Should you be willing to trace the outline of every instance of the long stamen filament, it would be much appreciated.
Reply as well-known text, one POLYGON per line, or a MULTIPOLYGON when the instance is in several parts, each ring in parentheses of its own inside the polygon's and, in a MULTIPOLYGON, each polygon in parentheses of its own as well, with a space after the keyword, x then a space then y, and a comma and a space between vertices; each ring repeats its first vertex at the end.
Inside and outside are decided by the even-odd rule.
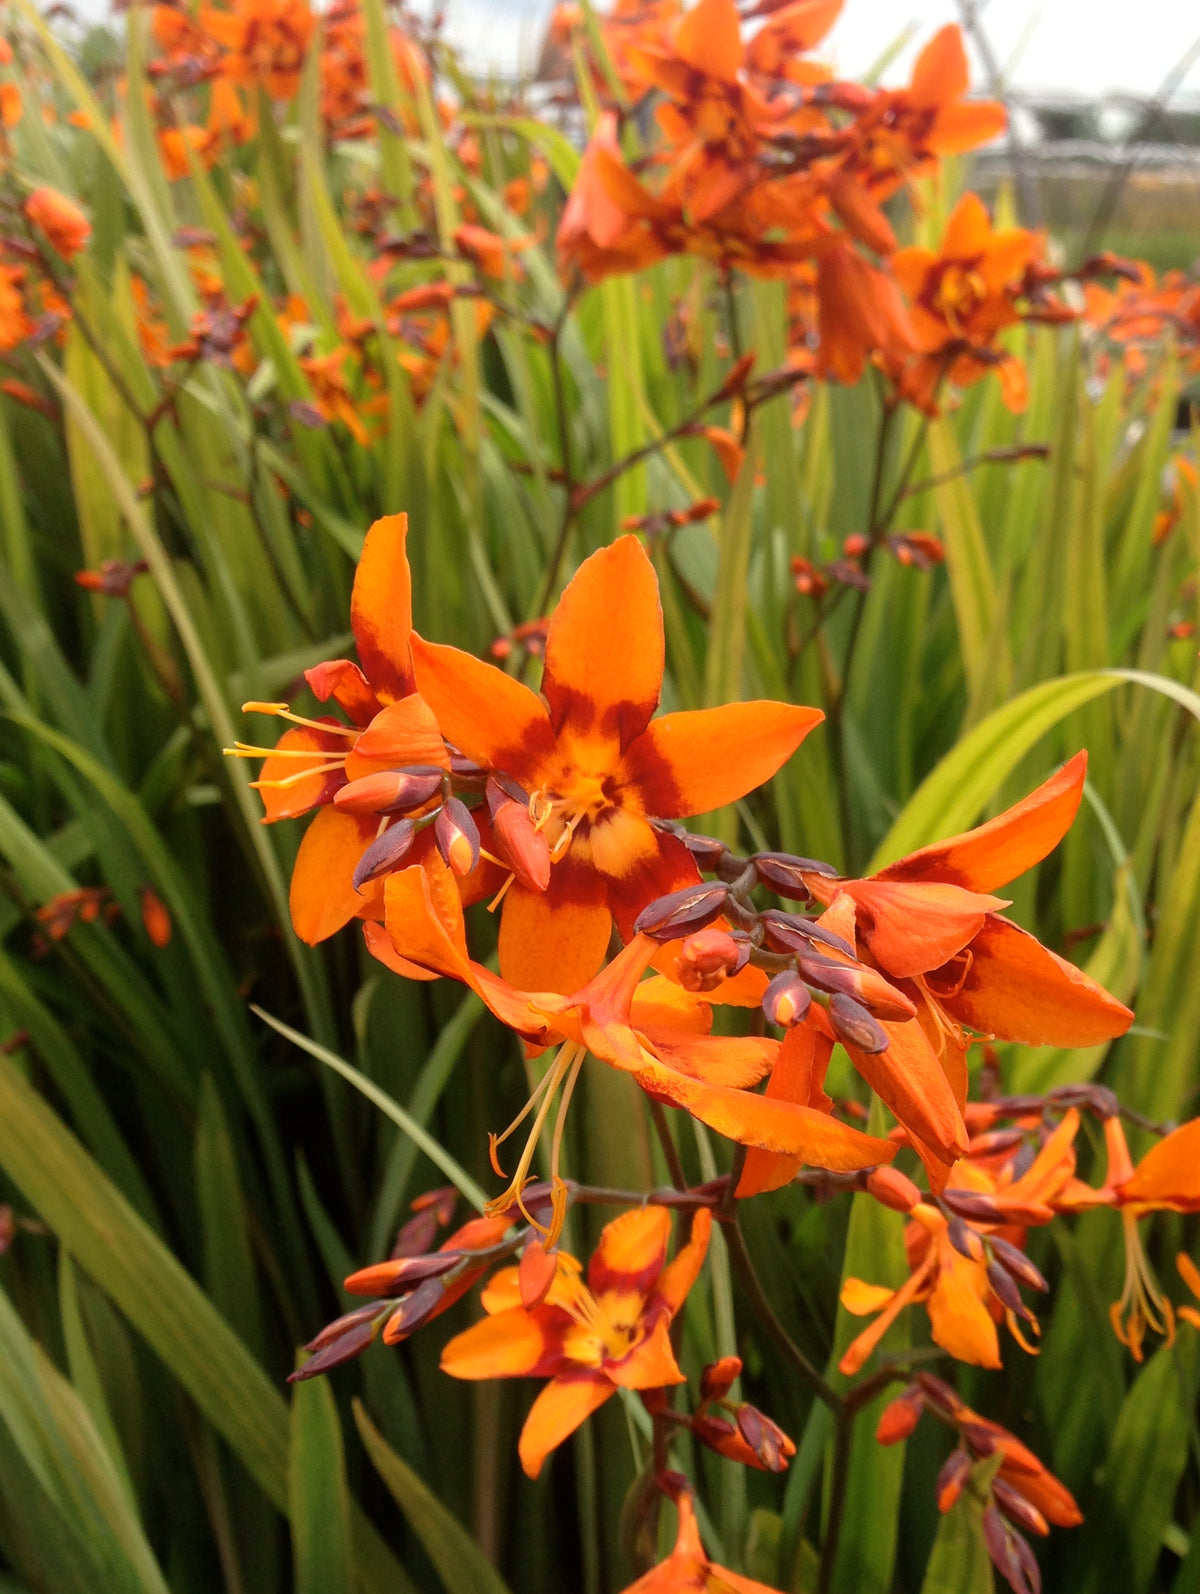
POLYGON ((301 770, 290 776, 267 780, 257 780, 250 783, 254 790, 288 788, 311 777, 339 771, 345 767, 343 761, 338 761, 321 764, 310 769, 301 770))
MULTIPOLYGON (((527 1221, 542 1233, 548 1235, 550 1231, 526 1210, 521 1197, 544 1125, 558 1088, 579 1061, 583 1049, 573 1042, 563 1045, 521 1116, 525 1116, 533 1102, 540 1096, 540 1104, 516 1170, 505 1193, 487 1204, 485 1211, 489 1216, 502 1212, 515 1202, 527 1221)), ((506 1134, 520 1122, 520 1117, 506 1134)))
POLYGON ((297 714, 285 703, 272 703, 256 701, 250 701, 242 704, 242 713, 256 712, 285 719, 295 724, 320 731, 352 737, 356 737, 361 733, 357 727, 349 727, 314 719, 297 714))
POLYGON ((1122 1212, 1126 1249, 1126 1268, 1121 1299, 1110 1307, 1110 1317, 1116 1337, 1128 1347, 1137 1362, 1143 1361, 1142 1345, 1147 1328, 1164 1337, 1168 1347, 1174 1342, 1174 1311, 1169 1301, 1160 1293, 1141 1244, 1136 1215, 1128 1208, 1122 1212))

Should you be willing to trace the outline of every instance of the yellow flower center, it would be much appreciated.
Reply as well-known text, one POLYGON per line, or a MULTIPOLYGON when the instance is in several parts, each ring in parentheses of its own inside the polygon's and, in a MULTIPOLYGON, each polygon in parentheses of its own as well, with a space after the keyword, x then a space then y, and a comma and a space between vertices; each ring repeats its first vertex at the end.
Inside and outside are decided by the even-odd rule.
POLYGON ((986 296, 986 285, 982 276, 976 269, 949 262, 942 271, 934 296, 935 304, 953 331, 961 334, 964 323, 986 296))

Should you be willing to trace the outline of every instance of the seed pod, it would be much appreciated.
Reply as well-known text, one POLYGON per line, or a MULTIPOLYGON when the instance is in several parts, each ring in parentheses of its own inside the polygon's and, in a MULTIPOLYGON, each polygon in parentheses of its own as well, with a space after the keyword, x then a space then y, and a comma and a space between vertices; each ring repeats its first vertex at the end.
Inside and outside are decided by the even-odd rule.
POLYGON ((972 1462, 970 1455, 962 1449, 955 1449, 940 1469, 935 1486, 935 1497, 938 1510, 943 1514, 949 1510, 957 1500, 970 1473, 972 1462))
POLYGON ((771 979, 761 1000, 762 1010, 770 1022, 784 1028, 790 1027, 802 1021, 811 1005, 812 997, 809 988, 793 970, 784 970, 771 979))
POLYGON ((865 1190, 882 1204, 893 1210, 907 1214, 923 1199, 921 1191, 907 1176, 889 1165, 871 1170, 866 1177, 865 1190))
POLYGON ((456 875, 465 876, 472 872, 479 859, 480 841, 478 829, 470 811, 460 799, 451 797, 441 806, 434 823, 435 842, 442 857, 456 875))
POLYGON ((1015 1486, 998 1477, 992 1481, 992 1491, 997 1507, 1017 1526, 1041 1536, 1048 1536, 1049 1526, 1045 1517, 1015 1486))
POLYGON ((811 894, 803 876, 808 873, 830 878, 837 878, 837 871, 821 861, 780 853, 756 853, 751 860, 760 882, 780 896, 790 900, 809 901, 811 894))
POLYGON ((363 885, 387 873, 399 865, 411 847, 415 833, 413 821, 406 819, 400 819, 392 824, 365 849, 354 872, 352 883, 355 890, 360 890, 363 885))
POLYGON ((831 997, 828 1008, 830 1023, 837 1037, 846 1044, 870 1055, 880 1054, 889 1047, 888 1036, 880 1023, 861 1005, 845 994, 837 993, 831 997))
POLYGON ((446 771, 434 766, 410 766, 405 768, 372 773, 344 784, 334 795, 334 804, 339 810, 355 813, 371 813, 388 814, 418 807, 432 798, 442 787, 446 771))
POLYGON ((766 909, 759 917, 768 944, 773 950, 787 952, 811 950, 814 945, 827 947, 850 958, 856 958, 855 947, 844 938, 813 920, 776 909, 766 909))
POLYGON ((536 828, 526 803, 515 799, 510 793, 507 783, 503 788, 492 776, 486 788, 494 838, 500 850, 518 882, 529 890, 543 893, 549 884, 551 868, 550 848, 544 833, 536 828))
POLYGON ((721 914, 725 907, 728 894, 726 885, 702 883, 681 889, 658 898, 640 912, 634 924, 635 933, 645 934, 661 942, 669 941, 705 927, 721 914))
POLYGON ((993 1235, 988 1237, 988 1244, 997 1262, 1018 1280, 1028 1287, 1044 1292, 1048 1291, 1049 1286, 1041 1272, 1019 1248, 1001 1237, 993 1235))

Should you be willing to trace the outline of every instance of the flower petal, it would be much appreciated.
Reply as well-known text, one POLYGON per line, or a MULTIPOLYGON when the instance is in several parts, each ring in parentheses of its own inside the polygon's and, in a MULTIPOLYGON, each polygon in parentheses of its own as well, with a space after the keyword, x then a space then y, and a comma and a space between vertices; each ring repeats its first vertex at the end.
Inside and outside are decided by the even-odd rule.
POLYGON ((780 1049, 778 1041, 763 1037, 694 1036, 657 1030, 647 1039, 655 1056, 667 1066, 709 1083, 740 1089, 745 1089, 760 1082, 771 1070, 780 1049))
POLYGON ((712 1232, 712 1215, 708 1209, 700 1209, 693 1216, 690 1238, 663 1271, 654 1289, 652 1303, 664 1307, 669 1320, 677 1314, 698 1277, 707 1254, 712 1232))
POLYGON ((368 531, 354 581, 351 604, 351 625, 363 669, 374 690, 384 701, 402 698, 415 689, 410 646, 411 624, 411 576, 406 554, 407 515, 402 513, 379 518, 368 531))
POLYGON ((905 1127, 936 1154, 947 1167, 967 1151, 967 1138, 962 1116, 945 1073, 922 1028, 915 1019, 901 1023, 883 1022, 890 1043, 883 1053, 866 1054, 851 1046, 846 1047, 857 1071, 905 1127))
POLYGON ((352 885, 353 870, 378 829, 376 817, 347 814, 327 805, 318 812, 301 841, 292 875, 289 898, 293 926, 298 937, 312 946, 336 933, 363 907, 364 898, 352 885))
POLYGON ((907 97, 918 107, 932 109, 947 101, 963 97, 969 86, 969 70, 960 27, 956 24, 948 24, 938 31, 920 53, 915 63, 907 97))
POLYGON ((468 757, 488 768, 503 769, 520 781, 535 776, 553 749, 553 736, 544 704, 535 692, 502 671, 454 647, 430 643, 413 634, 412 649, 418 689, 431 708, 447 740, 468 757))
POLYGON ((334 791, 344 783, 344 772, 341 767, 331 770, 324 767, 332 763, 342 764, 349 740, 333 730, 327 733, 302 726, 286 730, 277 744, 275 754, 266 759, 254 784, 264 802, 263 824, 300 816, 315 806, 329 801, 334 791), (283 753, 292 754, 312 749, 312 761, 292 756, 278 756, 283 753), (287 785, 272 785, 280 781, 288 781, 287 785))
POLYGON ((610 1291, 623 1291, 646 1298, 664 1266, 671 1230, 670 1212, 663 1206, 648 1206, 629 1210, 605 1226, 589 1262, 587 1273, 588 1285, 595 1296, 610 1291))
POLYGON ((969 1364, 993 1368, 1002 1366, 996 1325, 982 1297, 987 1288, 985 1265, 962 1256, 948 1242, 938 1246, 939 1264, 933 1287, 926 1302, 933 1340, 956 1359, 969 1364))
POLYGON ((741 797, 770 779, 794 753, 807 734, 825 718, 821 710, 770 701, 754 701, 664 715, 653 721, 628 749, 619 778, 637 789, 644 812, 660 818, 677 818, 711 812, 741 797))
POLYGON ((611 936, 611 919, 603 879, 579 864, 568 854, 552 868, 550 883, 545 893, 533 892, 515 881, 503 901, 499 940, 500 967, 503 977, 519 989, 530 991, 554 991, 568 996, 583 987, 602 967, 611 936))
POLYGON ((400 768, 411 765, 425 765, 449 768, 449 758, 439 725, 427 703, 414 693, 389 704, 378 713, 355 742, 346 759, 346 779, 354 780, 378 770, 400 768))
POLYGON ((982 1033, 1026 1044, 1065 1047, 1090 1046, 1124 1033, 1133 1020, 1133 1013, 1085 973, 1047 949, 1032 936, 1008 920, 991 913, 970 946, 971 963, 956 995, 938 998, 950 1015, 982 1033))
MULTIPOLYGON (((822 1087, 832 1050, 832 1042, 805 1023, 790 1028, 782 1042, 765 1094, 765 1099, 792 1102, 825 1114, 831 1110, 832 1103, 822 1087)), ((736 1194, 740 1198, 780 1188, 791 1181, 802 1166, 802 1158, 752 1148, 748 1151, 736 1194)))
POLYGON ((908 977, 941 967, 975 937, 990 912, 1009 904, 1000 899, 936 881, 833 880, 813 875, 805 878, 817 900, 828 903, 834 894, 844 892, 856 901, 859 937, 882 968, 893 976, 908 977))
POLYGON ((615 1392, 616 1386, 600 1372, 574 1369, 553 1379, 542 1391, 532 1406, 520 1435, 518 1451, 523 1469, 530 1478, 537 1478, 548 1454, 572 1434, 586 1419, 615 1392))
POLYGON ((572 1321, 560 1308, 542 1306, 531 1312, 519 1306, 484 1318, 449 1341, 442 1351, 440 1369, 456 1378, 474 1380, 519 1376, 544 1376, 557 1370, 562 1358, 562 1336, 572 1321))
POLYGON ((611 817, 594 826, 588 835, 588 851, 580 850, 580 858, 588 857, 606 880, 608 905, 622 939, 628 942, 634 933, 633 925, 642 909, 661 896, 700 882, 700 874, 693 856, 677 837, 659 830, 628 810, 614 810, 611 817))
POLYGON ((680 1371, 671 1346, 669 1320, 664 1316, 657 1321, 649 1334, 637 1343, 627 1355, 617 1360, 605 1359, 604 1370, 606 1375, 616 1386, 632 1389, 648 1389, 668 1386, 684 1382, 686 1376, 680 1371))
POLYGON ((1121 1204, 1144 1204, 1149 1207, 1165 1207, 1181 1212, 1200 1212, 1200 1118, 1195 1118, 1175 1130, 1153 1146, 1137 1165, 1131 1178, 1120 1189, 1121 1204))
POLYGON ((586 559, 567 586, 550 621, 545 648, 542 687, 556 735, 567 728, 577 736, 598 735, 624 748, 644 730, 660 699, 664 661, 663 623, 655 569, 637 539, 628 534, 586 559))
POLYGON ((1081 800, 1087 768, 1087 751, 1081 751, 1032 793, 992 819, 970 831, 925 847, 884 868, 874 879, 902 881, 940 881, 976 892, 990 892, 1015 879, 1044 858, 1058 843, 1070 827, 1081 800))
POLYGON ((697 4, 683 14, 673 31, 672 42, 677 55, 690 66, 723 82, 734 84, 742 63, 743 51, 738 12, 732 0, 698 0, 697 4))

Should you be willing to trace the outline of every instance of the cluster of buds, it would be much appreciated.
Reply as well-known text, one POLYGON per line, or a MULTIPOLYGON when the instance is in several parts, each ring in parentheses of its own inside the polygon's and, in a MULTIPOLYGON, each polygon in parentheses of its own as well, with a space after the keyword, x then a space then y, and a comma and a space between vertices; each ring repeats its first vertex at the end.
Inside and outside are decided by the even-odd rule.
POLYGON ((751 896, 759 885, 792 902, 812 900, 805 876, 836 878, 837 871, 822 861, 776 852, 762 852, 745 859, 734 856, 717 840, 672 828, 702 867, 718 874, 719 880, 683 888, 650 902, 635 921, 635 930, 663 943, 682 939, 676 976, 687 990, 709 992, 749 963, 773 975, 762 998, 763 1013, 771 1023, 786 1029, 804 1021, 815 999, 824 1008, 833 1033, 869 1055, 885 1051, 889 1042, 881 1021, 905 1021, 917 1016, 912 1001, 877 970, 860 961, 852 943, 806 915, 774 908, 758 909, 751 896))
POLYGON ((686 1423, 695 1438, 722 1456, 760 1470, 775 1473, 783 1472, 796 1452, 795 1444, 773 1420, 749 1403, 729 1400, 730 1389, 742 1373, 742 1361, 734 1356, 729 1356, 705 1367, 701 1378, 700 1405, 686 1423))
POLYGON ((350 1294, 374 1297, 367 1305, 356 1308, 329 1323, 304 1347, 311 1355, 289 1378, 292 1383, 325 1373, 359 1355, 381 1332, 384 1344, 397 1344, 455 1304, 495 1262, 513 1254, 526 1231, 514 1228, 508 1215, 470 1219, 433 1249, 438 1232, 452 1221, 456 1203, 455 1191, 446 1187, 426 1193, 410 1205, 414 1215, 400 1231, 388 1260, 356 1271, 344 1281, 350 1294))
POLYGON ((967 1489, 977 1493, 983 1506, 983 1534, 989 1557, 1016 1594, 1041 1594, 1040 1568, 1023 1533, 1046 1536, 1051 1525, 1074 1526, 1083 1520, 1073 1496, 1014 1434, 970 1409, 950 1386, 932 1374, 920 1373, 883 1411, 875 1434, 880 1443, 892 1444, 908 1438, 926 1410, 955 1431, 958 1442, 938 1474, 935 1497, 939 1511, 948 1512, 967 1489))

